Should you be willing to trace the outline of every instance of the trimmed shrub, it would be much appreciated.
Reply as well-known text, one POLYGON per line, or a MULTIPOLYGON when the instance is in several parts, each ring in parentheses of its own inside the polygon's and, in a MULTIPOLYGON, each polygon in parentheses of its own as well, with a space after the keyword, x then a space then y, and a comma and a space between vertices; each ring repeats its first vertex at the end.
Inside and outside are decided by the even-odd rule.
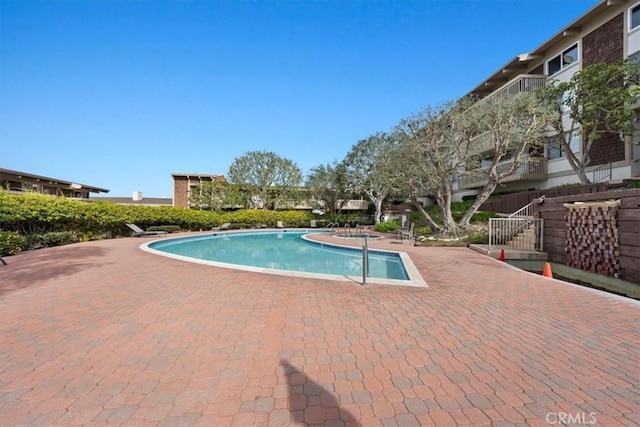
POLYGON ((476 232, 478 233, 473 233, 469 235, 465 238, 465 241, 470 244, 488 244, 489 242, 489 235, 488 233, 476 232))
POLYGON ((471 223, 484 223, 488 222, 490 218, 493 218, 497 216, 495 212, 487 211, 479 211, 475 213, 474 213, 471 219, 471 223))
POLYGON ((61 231, 59 232, 33 233, 26 236, 26 249, 36 249, 44 247, 48 247, 59 246, 77 242, 80 240, 75 232, 69 231, 61 231))
POLYGON ((397 231, 400 227, 401 226, 399 218, 398 220, 394 220, 390 221, 382 222, 379 223, 374 226, 374 231, 379 232, 393 232, 397 231))
POLYGON ((19 252, 25 248, 27 243, 27 239, 23 236, 19 234, 14 232, 10 232, 0 231, 0 256, 8 256, 13 255, 19 252))

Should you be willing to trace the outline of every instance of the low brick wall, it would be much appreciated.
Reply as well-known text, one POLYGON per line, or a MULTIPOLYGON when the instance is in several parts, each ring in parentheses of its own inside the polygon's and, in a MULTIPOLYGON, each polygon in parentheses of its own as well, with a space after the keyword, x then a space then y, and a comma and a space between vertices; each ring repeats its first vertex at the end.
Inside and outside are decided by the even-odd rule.
MULTIPOLYGON (((618 278, 640 285, 640 189, 625 190, 593 193, 551 198, 546 198, 542 204, 534 205, 534 216, 544 219, 544 232, 543 251, 547 253, 550 261, 567 265, 569 260, 568 253, 572 240, 567 226, 568 210, 563 204, 581 202, 601 202, 611 200, 620 200, 620 204, 615 211, 615 224, 618 236, 616 251, 612 248, 616 263, 619 267, 618 278)), ((587 227, 583 232, 589 231, 587 227)))

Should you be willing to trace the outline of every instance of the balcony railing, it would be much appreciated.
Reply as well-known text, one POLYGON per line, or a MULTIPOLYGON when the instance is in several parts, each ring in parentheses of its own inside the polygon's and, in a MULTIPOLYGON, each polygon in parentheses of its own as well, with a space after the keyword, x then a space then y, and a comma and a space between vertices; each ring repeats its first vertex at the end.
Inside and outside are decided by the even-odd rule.
POLYGON ((527 74, 519 75, 493 92, 484 99, 488 99, 496 96, 509 95, 514 95, 519 93, 532 91, 545 86, 547 81, 547 77, 543 75, 527 74))
MULTIPOLYGON (((502 179, 500 182, 504 183, 533 180, 542 180, 547 178, 547 160, 540 158, 530 158, 521 162, 513 174, 502 179)), ((459 188, 476 188, 484 186, 488 181, 488 169, 464 175, 459 178, 459 188)), ((505 162, 497 165, 497 172, 502 173, 510 168, 513 162, 505 162)))

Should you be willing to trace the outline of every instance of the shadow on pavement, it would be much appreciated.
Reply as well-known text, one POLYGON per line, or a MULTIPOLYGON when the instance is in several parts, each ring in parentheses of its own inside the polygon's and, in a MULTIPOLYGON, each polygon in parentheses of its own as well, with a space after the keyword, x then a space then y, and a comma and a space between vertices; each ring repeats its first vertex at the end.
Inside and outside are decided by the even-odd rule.
POLYGON ((310 380, 303 372, 290 364, 287 360, 281 359, 280 363, 287 378, 288 392, 288 407, 291 415, 290 422, 305 425, 314 425, 321 424, 335 426, 344 426, 348 422, 350 426, 359 426, 356 417, 350 412, 341 407, 335 395, 319 384, 310 380))
POLYGON ((94 265, 107 253, 106 249, 78 244, 41 249, 25 252, 9 257, 4 257, 7 265, 0 265, 0 295, 5 295, 14 291, 40 285, 53 278, 68 276, 84 269, 89 266, 94 265))

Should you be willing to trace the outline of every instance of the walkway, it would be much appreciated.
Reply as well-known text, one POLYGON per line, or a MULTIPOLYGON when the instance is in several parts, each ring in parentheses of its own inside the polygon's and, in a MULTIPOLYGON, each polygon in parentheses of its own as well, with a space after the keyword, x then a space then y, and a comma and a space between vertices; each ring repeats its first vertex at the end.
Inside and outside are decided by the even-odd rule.
POLYGON ((360 286, 356 284, 252 273, 192 264, 157 256, 139 250, 142 239, 124 238, 39 250, 7 258, 8 266, 0 266, 0 425, 20 425, 251 426, 275 426, 316 424, 358 426, 530 425, 558 425, 560 420, 608 426, 640 424, 640 305, 633 301, 526 273, 464 248, 428 248, 370 240, 370 247, 385 247, 408 251, 430 287, 360 286))

